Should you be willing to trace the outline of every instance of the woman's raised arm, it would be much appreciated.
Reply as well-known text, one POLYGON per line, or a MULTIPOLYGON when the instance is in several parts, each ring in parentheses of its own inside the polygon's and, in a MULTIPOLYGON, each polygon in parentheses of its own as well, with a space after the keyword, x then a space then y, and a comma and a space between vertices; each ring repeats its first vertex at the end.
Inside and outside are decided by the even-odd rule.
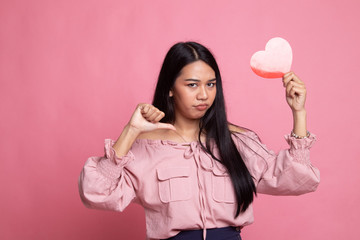
POLYGON ((283 77, 283 84, 286 89, 286 100, 292 111, 293 117, 293 132, 295 136, 304 137, 308 135, 306 124, 306 112, 305 108, 306 92, 306 88, 304 82, 300 80, 300 78, 292 72, 287 72, 283 77))

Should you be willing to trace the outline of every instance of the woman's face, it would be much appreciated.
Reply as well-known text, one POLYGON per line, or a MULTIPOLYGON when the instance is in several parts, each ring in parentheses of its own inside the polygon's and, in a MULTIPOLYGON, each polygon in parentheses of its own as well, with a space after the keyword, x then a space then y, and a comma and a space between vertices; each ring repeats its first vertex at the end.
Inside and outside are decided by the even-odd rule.
POLYGON ((183 67, 181 71, 179 76, 175 80, 174 86, 170 92, 170 96, 174 98, 175 108, 175 116, 177 120, 180 117, 188 119, 199 119, 205 115, 206 111, 210 108, 214 101, 216 94, 216 83, 215 72, 209 65, 202 61, 198 60, 183 67))

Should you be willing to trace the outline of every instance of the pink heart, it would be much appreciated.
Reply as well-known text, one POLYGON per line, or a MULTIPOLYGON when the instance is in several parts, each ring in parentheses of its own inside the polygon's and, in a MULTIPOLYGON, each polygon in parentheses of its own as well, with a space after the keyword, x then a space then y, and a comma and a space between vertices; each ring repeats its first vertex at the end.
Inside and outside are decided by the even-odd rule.
POLYGON ((250 65, 252 70, 258 75, 265 78, 280 78, 286 73, 290 71, 292 62, 292 50, 290 45, 285 39, 278 37, 269 40, 265 47, 265 51, 259 51, 253 54, 250 61, 250 65))

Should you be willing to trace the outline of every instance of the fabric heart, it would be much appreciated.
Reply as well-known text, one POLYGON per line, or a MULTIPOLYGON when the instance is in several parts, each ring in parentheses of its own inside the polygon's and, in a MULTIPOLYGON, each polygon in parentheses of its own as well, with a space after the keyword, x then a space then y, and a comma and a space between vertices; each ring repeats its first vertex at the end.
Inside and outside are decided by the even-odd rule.
POLYGON ((278 37, 269 40, 265 47, 265 51, 259 51, 253 54, 250 61, 250 65, 252 70, 258 75, 265 78, 281 78, 285 73, 290 71, 292 62, 292 50, 290 45, 285 39, 278 37))

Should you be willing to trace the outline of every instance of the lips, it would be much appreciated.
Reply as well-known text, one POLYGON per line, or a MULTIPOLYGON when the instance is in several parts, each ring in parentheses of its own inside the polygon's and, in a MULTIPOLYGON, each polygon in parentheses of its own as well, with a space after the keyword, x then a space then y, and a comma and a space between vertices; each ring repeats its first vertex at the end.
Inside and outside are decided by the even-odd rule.
POLYGON ((195 108, 200 111, 206 110, 208 108, 208 104, 198 104, 200 105, 196 105, 195 108))

